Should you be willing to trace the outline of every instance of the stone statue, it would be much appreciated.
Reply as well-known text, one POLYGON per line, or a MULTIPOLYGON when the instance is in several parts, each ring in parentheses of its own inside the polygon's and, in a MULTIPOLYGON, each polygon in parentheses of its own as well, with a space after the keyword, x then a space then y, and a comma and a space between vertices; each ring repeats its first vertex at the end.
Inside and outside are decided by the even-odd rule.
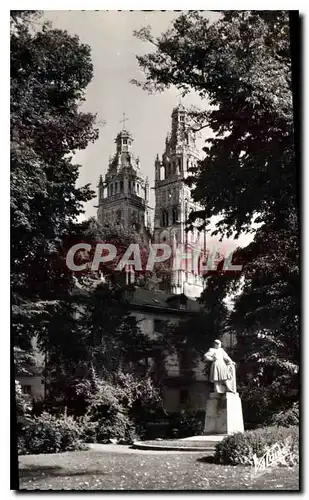
POLYGON ((214 393, 225 393, 227 392, 236 393, 236 387, 235 364, 221 346, 221 340, 215 340, 212 348, 209 349, 204 356, 205 361, 209 361, 212 362, 210 370, 210 380, 214 385, 214 393))

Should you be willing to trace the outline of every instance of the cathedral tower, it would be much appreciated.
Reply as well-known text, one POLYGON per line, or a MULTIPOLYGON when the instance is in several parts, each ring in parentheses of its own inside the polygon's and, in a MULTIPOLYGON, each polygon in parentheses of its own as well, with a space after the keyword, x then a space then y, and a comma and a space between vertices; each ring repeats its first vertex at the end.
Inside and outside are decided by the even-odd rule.
MULTIPOLYGON (((192 200, 190 187, 186 185, 184 181, 188 175, 188 168, 196 166, 199 157, 195 141, 195 134, 191 128, 188 113, 183 105, 179 104, 172 112, 172 121, 171 132, 167 137, 165 143, 165 149, 161 160, 158 155, 155 161, 155 204, 154 239, 156 243, 166 243, 175 249, 176 246, 183 245, 184 249, 197 244, 202 248, 206 246, 206 238, 204 231, 198 231, 196 227, 191 231, 186 231, 186 225, 190 212, 201 208, 192 200)), ((171 278, 171 293, 184 293, 189 296, 199 296, 203 289, 203 281, 199 274, 192 271, 192 264, 188 261, 179 269, 173 270, 171 278)))
POLYGON ((132 150, 133 138, 130 132, 124 128, 117 136, 115 140, 116 146, 116 151, 113 157, 109 161, 108 171, 105 176, 105 180, 100 176, 98 188, 98 195, 99 201, 97 214, 98 220, 102 225, 111 224, 119 224, 126 228, 134 228, 137 232, 141 232, 149 226, 149 213, 148 209, 149 191, 149 184, 146 178, 146 182, 141 175, 139 162, 139 158, 134 156, 132 150))

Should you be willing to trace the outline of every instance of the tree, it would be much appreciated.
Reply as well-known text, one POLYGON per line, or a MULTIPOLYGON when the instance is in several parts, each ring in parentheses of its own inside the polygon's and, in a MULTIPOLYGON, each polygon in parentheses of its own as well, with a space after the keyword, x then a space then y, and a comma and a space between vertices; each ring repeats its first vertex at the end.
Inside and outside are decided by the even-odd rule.
POLYGON ((281 220, 296 204, 295 167, 294 160, 291 64, 289 49, 289 20, 287 12, 276 11, 271 14, 253 11, 225 12, 218 21, 212 24, 201 14, 197 12, 181 15, 175 20, 171 29, 154 40, 149 29, 142 29, 136 35, 142 40, 150 42, 155 46, 155 52, 137 57, 140 67, 145 71, 146 83, 135 82, 148 90, 159 90, 175 85, 184 93, 194 90, 209 101, 210 109, 195 113, 195 117, 213 130, 214 136, 206 141, 205 158, 192 173, 192 180, 197 184, 193 191, 194 200, 205 205, 204 213, 199 213, 208 223, 209 217, 220 215, 221 219, 217 226, 217 233, 228 236, 250 229, 252 217, 258 212, 260 222, 275 218, 281 220))
POLYGON ((212 235, 223 237, 252 231, 252 220, 260 225, 253 242, 246 249, 238 251, 236 257, 242 261, 243 271, 238 280, 232 279, 231 286, 242 286, 235 303, 235 312, 228 317, 229 328, 236 329, 238 341, 237 354, 246 367, 244 378, 251 373, 256 385, 276 387, 298 386, 294 376, 299 362, 299 326, 300 300, 298 207, 293 128, 292 82, 289 28, 289 13, 284 11, 225 11, 214 24, 197 11, 182 15, 175 20, 171 29, 155 39, 147 27, 136 33, 137 37, 152 44, 155 51, 137 58, 147 81, 135 83, 150 91, 164 89, 174 85, 185 94, 192 89, 208 100, 209 108, 205 110, 195 110, 191 112, 194 130, 209 126, 214 135, 205 142, 205 155, 188 179, 195 201, 202 204, 203 210, 192 214, 192 219, 203 218, 207 227, 212 217, 217 216, 219 220, 212 235))
POLYGON ((46 333, 46 338, 42 340, 42 344, 46 349, 47 353, 46 368, 46 376, 48 383, 49 398, 63 402, 68 406, 75 404, 76 396, 76 388, 82 380, 91 381, 93 369, 100 378, 109 377, 118 371, 123 369, 133 372, 137 372, 136 365, 139 360, 150 347, 151 343, 141 331, 135 318, 131 315, 129 302, 125 293, 128 287, 112 286, 105 284, 92 287, 77 288, 69 301, 63 302, 49 323, 46 333))
POLYGON ((25 343, 27 338, 41 331, 54 313, 58 300, 64 300, 72 285, 72 274, 67 268, 61 251, 64 238, 76 231, 78 215, 83 212, 83 203, 91 199, 93 194, 88 185, 76 188, 79 168, 73 161, 73 154, 77 150, 86 148, 89 142, 96 140, 95 115, 80 111, 80 105, 84 99, 85 89, 92 79, 93 71, 89 46, 80 43, 78 37, 39 23, 40 13, 28 11, 12 11, 11 16, 11 227, 11 247, 12 319, 15 344, 25 343))
POLYGON ((90 218, 80 224, 78 232, 68 238, 66 242, 66 253, 74 244, 84 243, 92 245, 89 251, 82 250, 77 251, 74 260, 75 264, 88 264, 84 270, 75 272, 75 276, 84 283, 90 280, 97 279, 98 274, 102 274, 105 280, 120 284, 126 284, 127 265, 120 270, 116 270, 118 265, 132 244, 137 246, 137 252, 134 256, 133 247, 131 247, 132 255, 127 254, 128 258, 140 257, 141 269, 137 269, 133 264, 134 274, 134 281, 138 286, 150 289, 156 289, 160 286, 167 285, 170 281, 172 270, 172 257, 161 263, 156 263, 152 270, 147 270, 147 265, 150 253, 150 245, 151 247, 150 235, 143 232, 139 233, 132 228, 126 228, 119 224, 110 224, 102 226, 95 218, 90 218), (92 265, 96 249, 96 245, 102 243, 113 244, 117 252, 116 257, 109 261, 99 263, 98 270, 92 270, 92 265))

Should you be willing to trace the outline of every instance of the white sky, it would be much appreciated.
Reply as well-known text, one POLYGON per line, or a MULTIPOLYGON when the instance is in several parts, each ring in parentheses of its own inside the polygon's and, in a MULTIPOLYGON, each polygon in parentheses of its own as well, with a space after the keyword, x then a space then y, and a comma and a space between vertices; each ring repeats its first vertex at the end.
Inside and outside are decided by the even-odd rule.
MULTIPOLYGON (((121 122, 124 111, 128 117, 127 128, 132 132, 134 139, 134 153, 139 156, 142 174, 149 177, 150 186, 154 185, 154 162, 157 152, 160 156, 164 152, 165 136, 170 129, 172 109, 180 102, 177 89, 173 88, 160 94, 152 95, 130 83, 131 78, 142 79, 144 74, 140 71, 135 55, 149 52, 152 47, 140 41, 133 36, 133 31, 150 24, 154 35, 158 35, 167 30, 172 20, 180 14, 174 11, 154 11, 150 12, 134 11, 45 11, 45 18, 51 21, 54 27, 66 30, 70 33, 78 35, 82 43, 86 43, 91 47, 94 76, 86 91, 86 101, 83 105, 83 109, 98 114, 98 120, 104 121, 105 125, 100 126, 100 134, 98 140, 76 155, 76 162, 82 165, 78 185, 90 183, 95 192, 100 174, 105 175, 107 169, 109 156, 114 154, 115 150, 114 138, 122 126, 121 122)), ((207 101, 202 101, 197 94, 193 93, 181 100, 185 106, 194 105, 203 108, 207 107, 207 101)), ((97 198, 85 205, 87 218, 96 215, 97 198)), ((154 191, 150 189, 150 204, 154 208, 154 191)), ((219 14, 208 12, 204 15, 215 20, 219 14)), ((237 241, 237 244, 244 244, 249 241, 247 236, 237 241)), ((204 132, 204 138, 211 133, 207 129, 204 132)))

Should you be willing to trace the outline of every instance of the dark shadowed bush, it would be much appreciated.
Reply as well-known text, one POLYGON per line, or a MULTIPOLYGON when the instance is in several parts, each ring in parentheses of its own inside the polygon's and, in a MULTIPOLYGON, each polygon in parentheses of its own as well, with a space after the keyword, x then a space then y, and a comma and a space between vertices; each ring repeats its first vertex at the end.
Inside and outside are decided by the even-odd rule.
POLYGON ((248 431, 241 433, 236 433, 227 437, 216 445, 215 454, 215 463, 238 465, 253 465, 253 456, 255 453, 258 457, 262 457, 269 447, 275 444, 284 445, 289 437, 291 437, 289 449, 294 458, 298 458, 299 440, 299 430, 297 426, 289 427, 280 427, 272 426, 248 431))
POLYGON ((168 418, 168 422, 167 435, 168 438, 183 438, 196 435, 201 435, 203 431, 205 416, 205 412, 195 411, 183 410, 179 413, 175 414, 170 414, 168 418))
POLYGON ((298 403, 294 403, 292 407, 284 410, 282 410, 274 415, 270 421, 271 425, 281 426, 285 427, 294 426, 299 426, 299 405, 298 403))

